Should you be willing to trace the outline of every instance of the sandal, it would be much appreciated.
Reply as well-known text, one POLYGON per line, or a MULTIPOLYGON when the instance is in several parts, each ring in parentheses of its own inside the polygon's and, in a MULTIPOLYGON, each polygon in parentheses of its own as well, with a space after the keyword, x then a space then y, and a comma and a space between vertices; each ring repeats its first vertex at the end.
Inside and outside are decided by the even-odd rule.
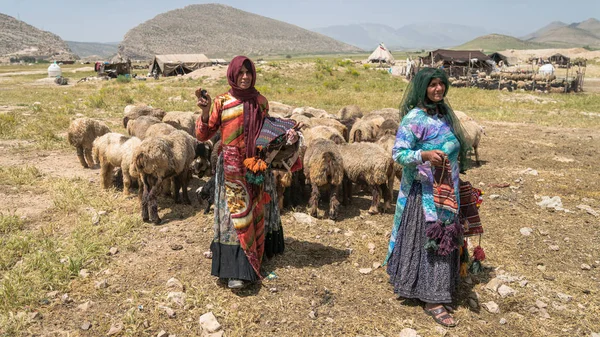
POLYGON ((425 313, 432 317, 436 322, 437 323, 445 327, 456 327, 457 323, 452 316, 449 315, 447 310, 446 309, 443 305, 440 305, 440 306, 434 309, 428 309, 425 307, 422 309, 426 312, 425 313), (450 323, 443 322, 448 319, 452 319, 455 323, 450 323))

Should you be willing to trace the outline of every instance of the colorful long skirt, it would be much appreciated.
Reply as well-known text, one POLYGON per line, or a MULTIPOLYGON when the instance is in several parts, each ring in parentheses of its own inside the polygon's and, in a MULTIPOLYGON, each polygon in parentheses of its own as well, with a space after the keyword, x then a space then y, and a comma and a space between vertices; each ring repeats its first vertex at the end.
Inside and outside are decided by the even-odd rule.
MULTIPOLYGON (((262 277, 258 274, 262 257, 251 256, 253 263, 250 262, 247 253, 240 244, 240 237, 248 228, 236 229, 233 222, 227 196, 228 191, 224 177, 223 162, 223 156, 220 156, 216 170, 214 234, 211 250, 213 254, 211 274, 220 278, 231 278, 254 282, 262 277)), ((280 214, 277 203, 277 198, 273 175, 269 172, 265 177, 262 191, 269 195, 269 200, 260 205, 261 209, 257 209, 254 214, 261 219, 252 219, 250 226, 264 220, 264 235, 259 235, 255 239, 261 241, 254 244, 263 247, 263 255, 269 258, 284 251, 284 242, 280 214)))
POLYGON ((412 185, 402 216, 401 224, 397 234, 396 244, 388 262, 387 271, 390 277, 390 282, 394 287, 394 291, 399 297, 417 299, 427 303, 452 303, 452 294, 456 291, 459 279, 459 261, 458 248, 444 257, 423 248, 428 239, 425 229, 432 224, 425 220, 422 203, 422 190, 420 182, 415 181, 412 185))

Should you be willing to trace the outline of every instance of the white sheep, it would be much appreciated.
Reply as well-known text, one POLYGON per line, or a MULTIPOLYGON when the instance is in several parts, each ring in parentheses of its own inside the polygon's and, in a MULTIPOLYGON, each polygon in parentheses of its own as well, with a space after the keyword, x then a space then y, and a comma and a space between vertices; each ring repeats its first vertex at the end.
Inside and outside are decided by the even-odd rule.
POLYGON ((476 160, 476 164, 480 165, 478 150, 479 145, 482 135, 485 135, 485 131, 484 127, 480 125, 472 118, 467 115, 462 111, 454 110, 455 115, 456 115, 460 122, 464 131, 464 135, 469 146, 473 148, 476 160))
POLYGON ((165 111, 161 109, 152 107, 145 104, 135 104, 131 105, 127 105, 124 109, 123 126, 126 128, 129 121, 139 118, 141 116, 149 116, 158 118, 160 121, 164 117, 165 111))
POLYGON ((127 124, 127 131, 129 135, 134 136, 143 140, 145 137, 148 128, 153 125, 161 122, 161 120, 155 117, 149 116, 141 116, 137 118, 130 120, 127 124))
POLYGON ((108 133, 94 140, 92 153, 94 157, 100 164, 101 186, 106 189, 112 186, 112 173, 115 168, 121 168, 123 176, 123 191, 128 196, 132 180, 137 178, 137 173, 131 166, 133 153, 142 141, 136 137, 128 137, 118 133, 108 133))

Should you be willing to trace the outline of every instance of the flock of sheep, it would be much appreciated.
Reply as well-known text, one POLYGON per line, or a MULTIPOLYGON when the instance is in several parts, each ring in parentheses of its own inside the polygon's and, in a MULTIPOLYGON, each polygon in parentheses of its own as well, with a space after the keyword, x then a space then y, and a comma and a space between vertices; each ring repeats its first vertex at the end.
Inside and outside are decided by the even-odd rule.
MULTIPOLYGON (((302 123, 303 145, 300 150, 304 169, 293 173, 273 168, 280 210, 283 206, 286 189, 295 191, 292 197, 302 196, 306 184, 310 185, 309 215, 317 217, 319 200, 322 192, 329 197, 328 217, 335 220, 338 215, 340 204, 350 204, 353 184, 366 188, 372 193, 372 201, 368 213, 373 214, 390 210, 393 193, 394 178, 401 179, 402 167, 391 159, 391 153, 400 120, 397 109, 387 108, 364 114, 358 106, 346 106, 334 115, 323 110, 306 107, 295 108, 278 102, 271 102, 269 115, 276 117, 289 118, 302 123), (383 197, 383 205, 381 209, 380 202, 383 197)), ((111 132, 108 126, 101 121, 89 118, 80 118, 73 121, 68 129, 68 142, 77 149, 77 155, 84 169, 100 164, 102 188, 110 188, 113 184, 113 177, 115 168, 122 174, 124 194, 129 194, 132 187, 137 183, 143 221, 159 224, 157 197, 161 192, 172 193, 175 202, 180 202, 179 193, 181 189, 184 203, 191 204, 187 191, 188 183, 194 174, 198 177, 213 176, 204 186, 214 184, 214 173, 220 146, 219 134, 206 142, 198 142, 195 136, 195 125, 199 115, 192 112, 173 111, 169 112, 142 104, 125 106, 123 124, 129 135, 111 132)), ((456 112, 467 134, 468 141, 473 147, 478 162, 477 148, 484 129, 461 111, 456 112)))

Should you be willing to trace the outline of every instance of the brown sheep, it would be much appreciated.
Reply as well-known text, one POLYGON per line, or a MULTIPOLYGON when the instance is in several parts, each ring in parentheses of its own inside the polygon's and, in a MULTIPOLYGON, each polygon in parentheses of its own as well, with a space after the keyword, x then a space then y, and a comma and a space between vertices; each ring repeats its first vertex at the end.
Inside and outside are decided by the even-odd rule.
MULTIPOLYGON (((101 172, 100 171, 102 188, 107 189, 112 186, 112 173, 115 168, 121 168, 123 176, 123 188, 125 195, 129 194, 129 190, 131 186, 131 159, 134 151, 141 142, 141 140, 135 137, 128 137, 118 133, 108 133, 94 140, 93 147, 93 155, 100 164, 101 172)), ((137 178, 137 173, 133 172, 133 177, 137 178)))
POLYGON ((355 105, 349 105, 340 109, 337 114, 336 118, 341 121, 345 120, 356 119, 363 117, 363 114, 359 106, 355 105))
POLYGON ((85 168, 93 168, 95 165, 92 155, 92 149, 94 140, 99 137, 107 133, 111 132, 110 128, 102 122, 91 118, 80 118, 71 122, 68 130, 67 137, 69 144, 75 147, 77 151, 77 155, 81 164, 85 168))
POLYGON ((311 186, 311 196, 309 201, 310 215, 316 218, 318 209, 318 202, 320 198, 320 189, 329 189, 329 195, 330 199, 329 206, 329 219, 336 219, 338 214, 340 204, 338 198, 339 188, 343 181, 344 173, 343 161, 338 146, 333 141, 325 139, 316 139, 306 150, 303 161, 304 169, 304 173, 306 180, 311 186))
POLYGON ((149 127, 153 125, 162 122, 158 118, 150 116, 141 116, 137 118, 130 120, 127 125, 127 131, 129 135, 134 136, 138 138, 144 140, 146 132, 149 127))
POLYGON ((171 125, 177 129, 185 131, 192 136, 195 137, 195 131, 196 119, 193 112, 179 111, 171 111, 166 113, 162 120, 163 123, 166 123, 171 125))
POLYGON ((350 202, 352 190, 352 183, 365 184, 372 189, 372 203, 368 214, 378 214, 380 197, 383 195, 384 203, 384 212, 388 211, 391 207, 392 192, 389 187, 394 175, 393 161, 391 157, 380 145, 372 143, 360 142, 340 145, 339 148, 343 161, 345 180, 343 192, 344 201, 350 202))
POLYGON ((308 121, 310 127, 323 126, 327 126, 335 129, 339 131, 346 143, 349 137, 348 128, 343 124, 336 119, 324 118, 310 118, 308 121))
POLYGON ((139 172, 143 185, 143 191, 140 198, 142 213, 142 219, 146 222, 151 221, 158 225, 161 221, 158 212, 157 202, 156 198, 163 180, 176 176, 175 183, 175 192, 174 197, 177 203, 179 199, 178 187, 182 188, 183 201, 189 205, 191 202, 187 194, 188 172, 190 165, 196 156, 201 154, 197 153, 196 140, 184 131, 178 130, 168 135, 159 137, 151 137, 143 140, 134 153, 134 161, 136 170, 139 172))
POLYGON ((273 169, 272 172, 276 188, 277 195, 277 199, 278 206, 280 211, 283 210, 284 193, 285 188, 292 186, 292 172, 285 170, 273 169))
POLYGON ((303 131, 303 133, 306 145, 309 146, 317 139, 327 139, 332 141, 337 144, 347 143, 346 142, 343 136, 337 129, 327 126, 314 126, 316 127, 309 128, 303 131))
POLYGON ((349 142, 372 142, 376 141, 377 134, 381 125, 385 120, 385 118, 381 116, 375 115, 373 116, 366 116, 360 119, 356 120, 350 132, 349 137, 349 142))
POLYGON ((378 139, 378 140, 387 135, 395 136, 397 132, 399 125, 399 123, 394 120, 390 119, 387 119, 382 123, 380 127, 376 138, 378 139))
POLYGON ((128 125, 129 120, 134 120, 141 116, 149 116, 158 118, 160 121, 164 117, 165 111, 161 109, 157 108, 153 108, 145 104, 136 104, 134 105, 128 105, 124 108, 123 127, 127 128, 127 123, 128 125))

